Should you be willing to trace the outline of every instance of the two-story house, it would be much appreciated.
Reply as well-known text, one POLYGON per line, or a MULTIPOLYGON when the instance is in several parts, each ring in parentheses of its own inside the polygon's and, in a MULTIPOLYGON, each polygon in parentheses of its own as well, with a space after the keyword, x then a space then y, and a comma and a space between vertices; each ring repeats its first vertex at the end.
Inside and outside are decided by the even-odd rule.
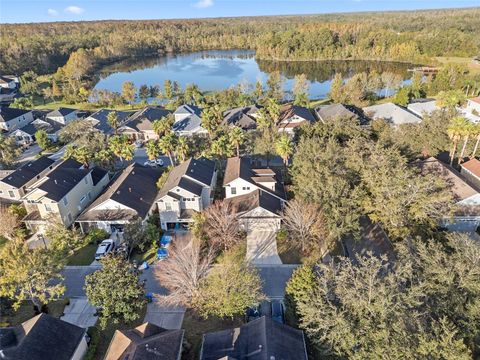
POLYGON ((35 136, 37 131, 41 130, 46 132, 47 136, 50 140, 54 142, 58 141, 59 132, 63 128, 62 124, 52 120, 48 119, 43 120, 41 119, 36 119, 29 124, 23 127, 12 132, 10 135, 15 138, 17 145, 28 145, 36 141, 35 136))
POLYGON ((23 127, 30 123, 34 120, 32 111, 28 110, 6 107, 0 107, 0 131, 5 130, 3 131, 10 132, 23 127))
POLYGON ((63 125, 66 125, 71 122, 79 119, 78 112, 78 110, 69 108, 65 108, 61 107, 59 109, 55 110, 52 111, 46 114, 46 118, 59 123, 63 125))
POLYGON ((0 180, 0 198, 4 198, 13 201, 20 201, 23 196, 28 192, 30 186, 34 183, 38 181, 50 171, 53 169, 54 161, 44 155, 35 160, 28 162, 0 180))
POLYGON ((135 163, 130 165, 120 173, 117 177, 113 179, 109 185, 97 199, 78 217, 76 221, 80 226, 82 232, 86 233, 92 228, 103 229, 109 233, 122 232, 126 224, 139 218, 145 221, 157 207, 155 201, 158 191, 156 184, 161 175, 162 170, 158 168, 145 167, 135 163))
POLYGON ((293 134, 295 129, 296 128, 305 124, 313 124, 316 120, 310 109, 301 106, 293 105, 287 105, 282 107, 280 115, 277 126, 279 132, 284 132, 288 134, 293 134))
POLYGON ((116 111, 108 109, 101 109, 85 118, 85 121, 90 121, 94 128, 102 132, 107 135, 112 135, 115 131, 111 126, 108 121, 108 117, 110 113, 115 112, 117 117, 118 123, 118 127, 122 126, 132 114, 134 112, 122 111, 116 111))
POLYGON ((41 231, 50 219, 58 220, 67 227, 71 226, 78 215, 96 198, 109 182, 109 177, 108 172, 97 167, 85 169, 79 162, 72 159, 68 159, 63 161, 51 170, 48 174, 32 185, 32 189, 22 198, 28 213, 23 220, 28 228, 34 232, 41 231))
POLYGON ((217 174, 214 162, 203 157, 198 159, 190 159, 182 163, 171 170, 167 179, 160 191, 157 198, 161 226, 164 230, 177 228, 182 225, 186 225, 192 221, 192 217, 195 212, 200 212, 211 204, 213 196, 213 191, 215 186, 217 174))
POLYGON ((201 126, 201 119, 202 109, 194 105, 184 104, 176 109, 174 113, 174 123, 172 127, 172 131, 179 136, 207 135, 208 131, 201 126))
POLYGON ((0 88, 9 89, 17 89, 19 86, 19 81, 18 77, 11 75, 0 75, 0 88))
POLYGON ((281 216, 280 214, 284 207, 286 201, 284 187, 277 178, 277 174, 271 169, 267 168, 253 168, 248 158, 233 157, 228 159, 227 162, 223 184, 226 201, 232 202, 238 213, 238 219, 242 228, 247 231, 252 230, 279 230, 281 222, 281 216))
POLYGON ((470 113, 474 114, 476 116, 480 117, 480 96, 473 98, 467 100, 467 104, 465 110, 470 113))

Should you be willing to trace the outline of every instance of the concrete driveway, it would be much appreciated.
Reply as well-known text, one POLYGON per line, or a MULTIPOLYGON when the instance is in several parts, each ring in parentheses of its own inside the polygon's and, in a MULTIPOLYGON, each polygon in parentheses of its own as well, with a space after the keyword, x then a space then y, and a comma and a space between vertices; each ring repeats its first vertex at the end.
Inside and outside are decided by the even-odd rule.
POLYGON ((278 254, 276 240, 276 232, 271 230, 254 230, 247 233, 247 250, 246 259, 254 265, 274 265, 283 264, 278 254))
POLYGON ((94 326, 97 320, 97 316, 95 316, 96 311, 95 307, 89 304, 86 297, 82 297, 78 298, 70 298, 70 304, 65 307, 64 312, 64 316, 61 317, 61 319, 72 324, 85 328, 89 327, 94 326))
POLYGON ((41 149, 37 144, 33 144, 21 154, 17 160, 19 164, 22 164, 36 159, 36 156, 40 153, 41 149))
POLYGON ((145 317, 143 322, 150 322, 156 325, 166 329, 181 329, 185 311, 185 308, 177 307, 167 307, 159 305, 155 300, 152 302, 147 304, 147 309, 145 317))
POLYGON ((280 265, 257 265, 256 267, 263 282, 263 292, 270 300, 275 299, 283 299, 285 294, 285 290, 286 284, 291 277, 293 272, 299 265, 292 265, 282 264, 280 265))
MULTIPOLYGON (((146 153, 145 147, 141 147, 143 148, 138 148, 135 150, 134 157, 134 161, 142 165, 148 160, 148 157, 146 153)), ((157 158, 162 159, 163 162, 165 167, 170 165, 170 160, 168 156, 162 155, 157 158)))

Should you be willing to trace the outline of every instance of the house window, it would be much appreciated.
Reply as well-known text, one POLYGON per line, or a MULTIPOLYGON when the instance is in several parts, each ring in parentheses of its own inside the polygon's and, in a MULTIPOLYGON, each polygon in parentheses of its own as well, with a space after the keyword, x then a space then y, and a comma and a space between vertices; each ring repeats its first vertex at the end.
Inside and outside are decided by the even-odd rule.
POLYGON ((250 190, 250 187, 242 187, 242 190, 250 190))
POLYGON ((171 211, 172 210, 171 203, 167 202, 166 204, 165 202, 165 207, 167 211, 171 211))
POLYGON ((85 179, 85 184, 88 184, 88 177, 85 177, 84 181, 85 179))
POLYGON ((71 224, 72 220, 72 216, 71 213, 68 213, 68 217, 67 215, 68 219, 68 220, 71 224))
POLYGON ((66 196, 63 198, 63 202, 66 207, 68 204, 68 200, 66 196))
POLYGON ((0 190, 0 194, 3 194, 3 192, 4 191, 0 190))
POLYGON ((83 204, 84 203, 86 199, 86 195, 85 195, 80 199, 80 203, 83 204))
POLYGON ((47 212, 51 212, 52 210, 51 206, 48 204, 44 204, 45 209, 47 212))
POLYGON ((15 197, 15 195, 14 191, 10 190, 8 192, 10 197, 13 198, 15 197))
POLYGON ((90 201, 91 199, 91 192, 88 192, 88 197, 90 201))
POLYGON ((236 194, 236 187, 231 187, 231 194, 234 195, 236 194))

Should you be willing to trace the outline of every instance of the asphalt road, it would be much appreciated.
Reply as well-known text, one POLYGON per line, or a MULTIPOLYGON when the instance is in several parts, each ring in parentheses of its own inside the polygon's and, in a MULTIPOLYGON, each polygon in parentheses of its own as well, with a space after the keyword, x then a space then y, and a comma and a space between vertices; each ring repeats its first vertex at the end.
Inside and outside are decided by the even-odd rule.
MULTIPOLYGON (((143 147, 135 150, 134 159, 135 162, 143 165, 148 159, 148 157, 146 154, 145 148, 143 147)), ((170 160, 168 156, 162 155, 157 158, 159 158, 163 160, 164 166, 169 166, 170 164, 170 160)))
MULTIPOLYGON (((286 284, 290 278, 297 265, 256 265, 264 285, 263 291, 269 298, 274 299, 283 298, 286 284)), ((100 268, 100 266, 68 266, 63 270, 64 282, 66 289, 65 297, 80 297, 85 296, 84 284, 86 275, 90 274, 100 268)), ((163 288, 154 275, 154 268, 159 268, 161 272, 161 262, 141 273, 140 278, 145 281, 145 289, 146 293, 161 294, 166 294, 167 290, 163 288)))

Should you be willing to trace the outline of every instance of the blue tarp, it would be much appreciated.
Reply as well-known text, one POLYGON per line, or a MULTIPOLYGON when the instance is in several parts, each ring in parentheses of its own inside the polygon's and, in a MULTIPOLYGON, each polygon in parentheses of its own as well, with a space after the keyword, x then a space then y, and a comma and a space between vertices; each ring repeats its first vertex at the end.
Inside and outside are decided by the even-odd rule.
POLYGON ((164 248, 161 248, 157 250, 157 259, 164 259, 168 257, 168 250, 164 248))
POLYGON ((160 245, 163 247, 168 247, 170 244, 173 238, 171 235, 164 235, 166 234, 162 235, 160 242, 160 245))

